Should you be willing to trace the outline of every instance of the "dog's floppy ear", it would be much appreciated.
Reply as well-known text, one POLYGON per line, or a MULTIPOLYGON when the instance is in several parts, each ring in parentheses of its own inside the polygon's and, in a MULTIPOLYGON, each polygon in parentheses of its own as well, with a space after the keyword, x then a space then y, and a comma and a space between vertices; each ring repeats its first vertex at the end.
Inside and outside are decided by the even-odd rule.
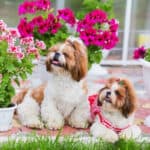
POLYGON ((74 80, 79 81, 84 77, 85 77, 85 76, 87 72, 88 67, 87 69, 88 62, 87 59, 86 47, 84 45, 77 41, 69 41, 74 49, 75 63, 76 63, 74 67, 71 69, 71 73, 74 80))
POLYGON ((134 112, 137 107, 137 99, 136 94, 134 88, 132 84, 129 80, 125 79, 123 79, 122 81, 121 79, 122 85, 123 86, 124 86, 126 90, 126 96, 125 103, 122 108, 122 114, 127 118, 130 114, 134 112))
POLYGON ((47 58, 45 62, 46 66, 46 70, 49 71, 51 71, 51 68, 50 59, 47 58))

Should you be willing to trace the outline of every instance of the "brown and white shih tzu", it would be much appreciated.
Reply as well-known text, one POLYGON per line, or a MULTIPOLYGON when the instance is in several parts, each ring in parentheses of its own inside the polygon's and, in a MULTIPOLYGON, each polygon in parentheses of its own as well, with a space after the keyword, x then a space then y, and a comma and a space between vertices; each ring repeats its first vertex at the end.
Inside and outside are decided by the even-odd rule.
POLYGON ((46 60, 46 66, 47 70, 52 76, 50 80, 46 84, 34 89, 29 89, 26 93, 24 90, 23 96, 19 96, 24 97, 22 101, 21 99, 17 110, 21 123, 26 126, 34 128, 42 128, 44 124, 48 129, 59 129, 64 126, 66 122, 70 125, 77 128, 86 128, 88 125, 88 121, 90 117, 89 104, 88 106, 86 90, 84 83, 84 78, 87 72, 87 62, 88 64, 87 57, 86 48, 82 41, 77 38, 69 37, 64 43, 55 45, 51 48, 46 60))
POLYGON ((91 134, 96 137, 98 137, 111 142, 115 142, 119 137, 128 138, 136 138, 140 136, 141 132, 140 128, 137 126, 133 124, 135 111, 137 106, 137 100, 134 88, 130 81, 128 79, 124 79, 110 78, 106 84, 104 88, 101 89, 97 95, 90 96, 89 98, 91 109, 91 114, 94 119, 94 123, 92 125, 90 129, 91 134))

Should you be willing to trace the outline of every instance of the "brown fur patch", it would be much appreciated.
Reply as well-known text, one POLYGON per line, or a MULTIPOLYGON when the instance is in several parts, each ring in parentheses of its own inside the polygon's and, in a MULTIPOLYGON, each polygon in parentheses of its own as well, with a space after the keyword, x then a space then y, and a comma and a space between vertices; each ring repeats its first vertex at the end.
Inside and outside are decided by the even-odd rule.
POLYGON ((35 99, 38 104, 41 104, 43 100, 44 96, 44 91, 46 84, 43 84, 38 87, 33 89, 31 93, 31 96, 35 99))
POLYGON ((74 40, 73 44, 75 48, 74 54, 75 58, 75 63, 76 63, 74 67, 70 69, 73 78, 74 80, 79 81, 84 77, 85 77, 85 76, 87 72, 88 67, 87 69, 87 67, 88 63, 86 51, 86 47, 85 46, 80 44, 79 42, 75 41, 74 40))
MULTIPOLYGON (((44 96, 44 90, 46 86, 46 84, 43 84, 39 86, 33 89, 32 88, 31 96, 35 99, 33 100, 37 101, 38 104, 41 104, 43 100, 44 96)), ((16 104, 19 104, 23 102, 24 98, 27 93, 29 89, 28 88, 24 88, 26 89, 23 89, 17 94, 13 97, 12 102, 16 104)))
POLYGON ((85 94, 88 94, 88 90, 87 83, 86 81, 83 81, 82 88, 85 94))
POLYGON ((107 81, 106 86, 107 88, 111 88, 112 84, 115 82, 117 82, 119 87, 115 92, 116 98, 117 96, 115 107, 121 110, 122 114, 126 117, 127 117, 135 111, 137 107, 137 99, 135 90, 131 82, 127 79, 125 79, 113 78, 115 77, 108 79, 108 83, 107 81))
POLYGON ((24 88, 26 89, 23 89, 12 98, 12 102, 16 104, 18 104, 22 103, 22 102, 24 98, 24 97, 28 91, 28 88, 24 88))
POLYGON ((125 103, 122 108, 122 113, 125 114, 123 115, 127 117, 136 110, 137 106, 137 99, 136 95, 135 90, 132 84, 129 80, 125 79, 122 80, 122 81, 124 85, 123 86, 125 87, 126 91, 126 98, 125 103))

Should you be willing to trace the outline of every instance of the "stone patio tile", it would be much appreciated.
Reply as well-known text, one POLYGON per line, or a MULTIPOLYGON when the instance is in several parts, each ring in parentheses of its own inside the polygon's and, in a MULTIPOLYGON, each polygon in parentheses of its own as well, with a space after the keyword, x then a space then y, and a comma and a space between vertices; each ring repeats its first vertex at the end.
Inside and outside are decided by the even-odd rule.
POLYGON ((141 125, 140 127, 142 131, 142 133, 144 133, 146 135, 150 136, 150 127, 144 126, 146 125, 141 125))
POLYGON ((16 134, 20 131, 18 127, 14 127, 8 131, 0 132, 0 136, 9 136, 13 134, 16 134))
POLYGON ((34 133, 33 134, 43 135, 47 135, 56 136, 60 131, 60 135, 70 135, 75 134, 75 133, 84 131, 85 132, 89 132, 89 129, 79 129, 73 128, 69 126, 66 125, 62 130, 56 130, 42 129, 32 129, 25 127, 21 127, 20 130, 21 132, 26 133, 32 133, 30 134, 34 133))

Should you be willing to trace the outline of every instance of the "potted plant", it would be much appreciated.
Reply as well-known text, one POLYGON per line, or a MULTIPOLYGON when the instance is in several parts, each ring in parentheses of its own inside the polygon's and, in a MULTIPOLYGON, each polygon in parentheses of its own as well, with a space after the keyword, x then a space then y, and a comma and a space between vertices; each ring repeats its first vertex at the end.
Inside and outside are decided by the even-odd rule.
MULTIPOLYGON (((43 40, 46 44, 48 48, 57 43, 65 40, 69 35, 79 36, 83 41, 87 47, 88 51, 88 55, 89 69, 93 63, 99 63, 102 58, 102 51, 100 50, 106 49, 111 50, 118 42, 118 35, 117 35, 119 23, 114 19, 109 19, 106 12, 102 10, 98 9, 93 10, 83 15, 77 14, 78 18, 77 20, 72 10, 68 8, 57 10, 54 15, 54 10, 51 6, 51 2, 48 0, 32 0, 30 1, 25 1, 21 4, 20 4, 18 13, 21 17, 19 22, 18 29, 22 37, 26 37, 32 35, 33 35, 35 39, 39 39, 43 40), (70 32, 70 27, 73 31, 75 32, 70 32)), ((105 3, 101 8, 107 8, 105 3)), ((109 7, 111 3, 109 1, 108 5, 109 7)), ((46 53, 40 53, 43 55, 46 53)))
POLYGON ((3 20, 0 20, 0 131, 5 131, 11 128, 12 124, 12 119, 14 110, 17 106, 11 102, 12 97, 15 95, 15 91, 14 84, 15 82, 18 86, 19 84, 19 79, 26 79, 28 75, 32 73, 32 68, 33 66, 32 61, 35 57, 39 57, 39 50, 37 49, 44 48, 44 42, 40 41, 36 41, 36 43, 34 43, 33 37, 24 38, 20 38, 19 32, 15 29, 8 28, 6 24, 5 24, 3 20))
POLYGON ((134 52, 133 58, 135 59, 139 59, 140 63, 141 63, 143 70, 143 78, 145 89, 146 90, 149 97, 150 97, 150 82, 149 78, 150 74, 150 48, 145 48, 144 46, 140 46, 140 47, 135 49, 134 52))

